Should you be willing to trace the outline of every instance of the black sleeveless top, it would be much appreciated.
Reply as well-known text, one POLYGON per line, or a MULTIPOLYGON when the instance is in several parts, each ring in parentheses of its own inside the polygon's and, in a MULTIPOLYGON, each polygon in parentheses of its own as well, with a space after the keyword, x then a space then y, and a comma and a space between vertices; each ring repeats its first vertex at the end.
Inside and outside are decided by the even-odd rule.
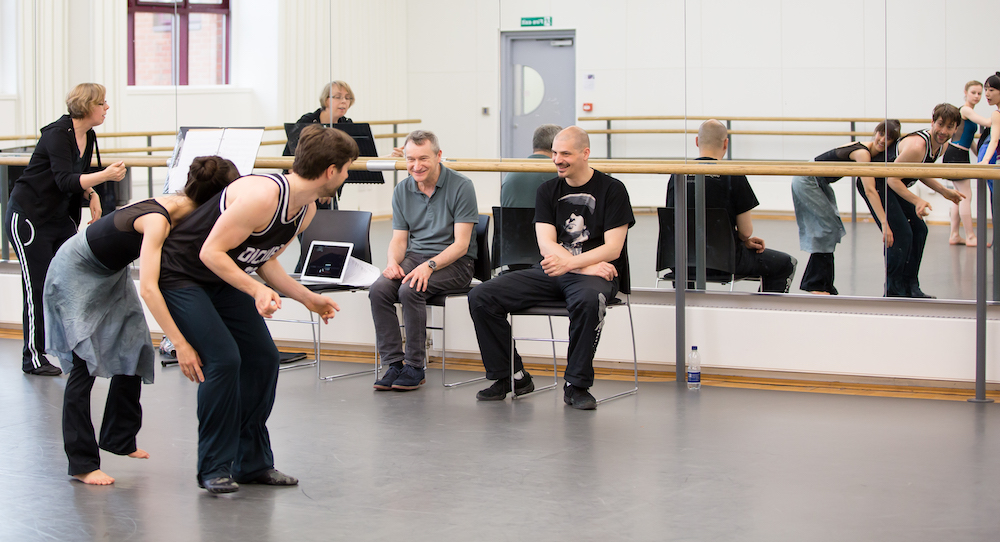
MULTIPOLYGON (((894 162, 898 155, 900 143, 908 137, 916 136, 924 140, 925 144, 925 154, 921 163, 931 163, 935 162, 942 152, 944 145, 939 148, 937 153, 932 154, 929 130, 924 129, 906 135, 897 140, 895 144, 886 150, 888 162, 894 162)), ((902 180, 908 188, 916 183, 918 179, 914 178, 903 178, 902 180)))
MULTIPOLYGON (((825 161, 846 162, 851 161, 850 156, 855 150, 863 149, 871 154, 867 146, 859 142, 855 142, 849 145, 839 147, 823 153, 815 158, 814 161, 819 162, 825 161)), ((821 177, 828 183, 832 183, 838 181, 841 177, 821 177)))
MULTIPOLYGON (((200 250, 215 224, 225 209, 227 188, 196 209, 170 233, 162 247, 160 289, 169 290, 219 284, 225 282, 213 273, 200 259, 200 250)), ((262 231, 252 233, 243 243, 227 252, 235 263, 247 273, 251 274, 272 257, 295 236, 308 209, 304 205, 294 217, 287 219, 290 195, 290 188, 286 178, 279 174, 263 175, 271 179, 279 186, 278 206, 268 226, 262 231)))
POLYGON ((169 224, 171 220, 168 211, 152 198, 124 207, 104 216, 85 229, 85 235, 89 246, 97 259, 110 270, 117 271, 123 269, 139 256, 143 235, 135 230, 134 225, 135 220, 142 216, 155 213, 164 216, 169 224))

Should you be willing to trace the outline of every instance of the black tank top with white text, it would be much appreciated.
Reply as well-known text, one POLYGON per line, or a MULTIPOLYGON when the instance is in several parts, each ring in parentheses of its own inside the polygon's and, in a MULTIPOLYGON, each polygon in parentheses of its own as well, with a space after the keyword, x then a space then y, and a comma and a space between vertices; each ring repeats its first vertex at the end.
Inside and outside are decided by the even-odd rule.
MULTIPOLYGON (((944 144, 939 148, 937 153, 932 153, 932 148, 929 131, 924 129, 906 135, 897 140, 895 144, 890 147, 887 151, 887 162, 894 162, 897 158, 901 142, 908 137, 917 136, 924 140, 925 144, 925 154, 921 163, 931 163, 935 162, 941 153, 944 144)), ((908 188, 919 180, 915 178, 903 178, 902 180, 908 188)))
MULTIPOLYGON (((200 258, 200 251, 216 222, 225 210, 227 189, 199 207, 171 232, 164 244, 161 259, 160 289, 167 290, 218 284, 224 281, 207 268, 200 258)), ((261 231, 252 233, 244 242, 228 251, 230 258, 246 273, 251 274, 271 258, 296 235, 308 207, 304 205, 294 216, 288 218, 290 191, 287 179, 281 174, 262 175, 271 179, 279 186, 278 206, 267 227, 261 231)))

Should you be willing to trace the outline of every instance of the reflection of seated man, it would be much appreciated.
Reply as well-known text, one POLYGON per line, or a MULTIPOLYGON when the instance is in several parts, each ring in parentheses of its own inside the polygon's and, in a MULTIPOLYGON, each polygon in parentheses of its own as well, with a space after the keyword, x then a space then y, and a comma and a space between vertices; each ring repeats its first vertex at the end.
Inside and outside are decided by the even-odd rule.
POLYGON ((470 179, 441 165, 442 154, 436 137, 432 132, 419 130, 408 135, 403 147, 409 176, 396 186, 393 195, 393 233, 388 250, 388 263, 380 278, 371 285, 369 295, 376 334, 377 347, 383 363, 390 366, 383 376, 373 384, 376 390, 412 390, 424 383, 426 323, 426 299, 442 291, 466 287, 472 279, 477 246, 473 230, 478 221, 478 208, 473 184, 470 179), (395 306, 396 301, 401 303, 406 337, 405 353, 395 306))
MULTIPOLYGON (((537 188, 545 181, 554 177, 553 173, 545 172, 510 172, 503 178, 501 189, 501 206, 506 207, 534 207, 537 188)), ((555 136, 563 129, 555 124, 543 124, 534 130, 533 139, 533 152, 528 159, 552 159, 552 143, 555 136)))
MULTIPOLYGON (((596 401, 589 391, 594 379, 593 360, 603 324, 607 302, 617 294, 619 270, 623 271, 626 231, 635 223, 627 191, 620 181, 591 168, 588 162, 590 151, 588 134, 575 126, 560 132, 553 142, 554 161, 559 175, 538 187, 535 209, 535 230, 543 261, 529 269, 504 274, 480 284, 469 293, 469 305, 488 379, 497 380, 492 386, 479 392, 476 399, 483 401, 504 399, 511 390, 511 327, 505 315, 534 306, 541 301, 566 301, 570 316, 569 345, 565 375, 564 401, 575 409, 595 409, 596 401)), ((520 395, 534 391, 531 377, 523 368, 520 356, 514 351, 514 393, 520 395)))
MULTIPOLYGON (((737 275, 762 276, 762 291, 767 292, 788 292, 797 262, 795 258, 785 253, 765 248, 762 238, 752 236, 753 228, 751 212, 759 203, 746 177, 742 175, 705 175, 705 208, 724 208, 735 226, 736 252, 735 271, 737 275)), ((728 132, 725 125, 716 120, 707 120, 701 126, 695 142, 700 154, 698 160, 720 160, 725 156, 728 146, 728 132)), ((685 177, 675 175, 670 178, 667 191, 666 207, 674 207, 674 185, 676 180, 685 177)), ((689 209, 694 207, 694 187, 688 184, 687 202, 689 209)))

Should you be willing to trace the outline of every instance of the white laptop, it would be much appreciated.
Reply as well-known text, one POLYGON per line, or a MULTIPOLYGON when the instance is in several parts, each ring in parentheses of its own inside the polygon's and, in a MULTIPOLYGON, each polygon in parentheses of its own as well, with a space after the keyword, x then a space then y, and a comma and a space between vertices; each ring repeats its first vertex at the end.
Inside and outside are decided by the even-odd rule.
POLYGON ((381 271, 371 264, 352 257, 353 243, 314 240, 311 244, 299 281, 304 285, 332 285, 369 286, 381 275, 381 271))

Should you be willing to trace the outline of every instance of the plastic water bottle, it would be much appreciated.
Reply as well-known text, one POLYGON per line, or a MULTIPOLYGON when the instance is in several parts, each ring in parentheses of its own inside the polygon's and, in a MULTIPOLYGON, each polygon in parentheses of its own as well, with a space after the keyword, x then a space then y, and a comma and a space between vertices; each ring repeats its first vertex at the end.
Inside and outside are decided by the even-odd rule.
POLYGON ((687 366, 687 385, 689 390, 699 390, 701 385, 701 359, 697 346, 692 346, 691 351, 688 357, 687 366))

